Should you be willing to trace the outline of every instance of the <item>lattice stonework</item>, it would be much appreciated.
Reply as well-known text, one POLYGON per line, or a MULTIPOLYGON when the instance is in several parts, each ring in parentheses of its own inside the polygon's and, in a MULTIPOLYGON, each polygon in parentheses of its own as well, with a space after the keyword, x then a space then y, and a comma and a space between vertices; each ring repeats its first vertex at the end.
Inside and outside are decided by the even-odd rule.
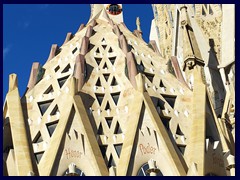
MULTIPOLYGON (((219 133, 219 126, 216 122, 216 116, 204 88, 206 88, 199 74, 199 63, 188 69, 193 71, 195 88, 191 89, 183 79, 179 78, 179 70, 173 60, 170 73, 169 68, 169 59, 164 58, 142 39, 140 28, 133 33, 128 30, 123 22, 122 14, 122 5, 104 5, 100 4, 92 6, 92 13, 89 22, 85 25, 81 25, 79 29, 75 34, 69 33, 61 46, 53 45, 46 63, 41 67, 38 63, 34 63, 31 72, 27 89, 23 97, 19 98, 16 75, 10 75, 10 87, 4 107, 4 170, 9 175, 38 175, 45 176, 64 175, 68 176, 97 175, 159 175, 204 175, 208 173, 223 175, 225 174, 222 155, 222 148, 219 133), (205 168, 205 156, 214 157, 211 167, 205 168), (116 13, 116 6, 121 10, 116 13), (111 8, 106 12, 106 7, 111 8)), ((164 51, 167 58, 171 47, 168 41, 171 34, 172 18, 169 14, 173 7, 163 5, 162 10, 166 23, 163 31, 169 31, 164 41, 169 45, 164 51)), ((192 34, 188 37, 184 36, 187 45, 192 44, 192 34)), ((206 7, 204 10, 210 11, 210 7, 206 7)), ((181 28, 185 36, 185 28, 181 28)))

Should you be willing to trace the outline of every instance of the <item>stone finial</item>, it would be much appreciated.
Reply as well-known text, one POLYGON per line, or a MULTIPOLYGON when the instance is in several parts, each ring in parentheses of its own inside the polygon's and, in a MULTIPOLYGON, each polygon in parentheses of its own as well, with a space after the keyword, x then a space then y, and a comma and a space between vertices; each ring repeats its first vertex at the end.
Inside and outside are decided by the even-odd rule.
POLYGON ((9 91, 8 92, 12 91, 16 88, 18 88, 18 82, 17 75, 13 73, 14 74, 10 74, 9 77, 9 91))
POLYGON ((136 21, 137 30, 141 31, 140 22, 140 18, 138 17, 137 16, 136 21))

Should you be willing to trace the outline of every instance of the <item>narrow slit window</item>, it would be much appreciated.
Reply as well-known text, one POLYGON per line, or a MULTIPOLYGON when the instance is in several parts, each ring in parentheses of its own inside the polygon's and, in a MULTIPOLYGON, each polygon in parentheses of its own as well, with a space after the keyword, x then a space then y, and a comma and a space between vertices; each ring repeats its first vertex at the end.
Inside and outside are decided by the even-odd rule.
POLYGON ((69 63, 63 70, 61 73, 65 73, 68 72, 71 67, 69 63))
POLYGON ((38 143, 43 142, 42 136, 40 132, 41 131, 39 131, 33 141, 33 143, 38 143))
POLYGON ((72 55, 73 54, 77 51, 77 47, 72 51, 72 55))
POLYGON ((45 94, 53 93, 53 89, 52 85, 48 87, 44 93, 45 94))

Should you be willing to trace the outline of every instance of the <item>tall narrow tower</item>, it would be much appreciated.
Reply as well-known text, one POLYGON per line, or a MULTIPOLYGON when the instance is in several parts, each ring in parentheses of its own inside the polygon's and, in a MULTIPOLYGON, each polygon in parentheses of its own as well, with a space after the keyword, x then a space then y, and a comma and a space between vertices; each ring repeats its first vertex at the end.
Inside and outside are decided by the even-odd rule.
MULTIPOLYGON (((9 76, 9 89, 4 106, 4 164, 4 175, 75 176, 90 175, 105 176, 124 176, 128 175, 151 176, 174 175, 178 176, 191 175, 205 175, 209 173, 226 175, 222 152, 222 146, 216 126, 216 118, 205 91, 205 85, 201 82, 199 67, 193 68, 194 79, 195 83, 201 85, 202 94, 195 86, 193 90, 187 86, 186 81, 177 79, 176 75, 180 70, 179 66, 172 66, 161 62, 167 62, 158 53, 155 42, 145 43, 140 34, 140 23, 138 18, 137 23, 138 27, 134 34, 129 31, 123 21, 123 8, 121 4, 106 4, 104 5, 91 5, 91 17, 86 25, 82 24, 76 34, 68 33, 64 43, 60 46, 53 44, 47 62, 42 66, 38 63, 33 64, 26 92, 20 100, 18 90, 17 77, 14 73, 9 76), (216 158, 208 161, 204 159, 212 157, 216 158), (201 157, 194 157, 198 152, 201 157)), ((191 38, 187 39, 186 53, 192 53, 190 45, 194 39, 194 32, 191 32, 191 38)), ((186 55, 186 64, 203 62, 186 55)), ((185 27, 183 31, 186 36, 190 27, 185 27)))

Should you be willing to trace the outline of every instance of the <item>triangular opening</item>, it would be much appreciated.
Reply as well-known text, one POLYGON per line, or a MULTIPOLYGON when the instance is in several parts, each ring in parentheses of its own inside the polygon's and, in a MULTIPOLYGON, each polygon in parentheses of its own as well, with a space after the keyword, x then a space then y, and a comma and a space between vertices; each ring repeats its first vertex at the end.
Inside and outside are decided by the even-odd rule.
POLYGON ((108 69, 106 61, 103 66, 103 69, 108 69))
POLYGON ((111 98, 112 97, 115 104, 116 105, 117 105, 119 98, 120 92, 116 92, 118 93, 111 94, 111 98))
POLYGON ((64 84, 68 78, 70 76, 68 76, 58 79, 58 83, 60 87, 61 88, 64 84))
POLYGON ((100 53, 100 51, 98 47, 95 52, 98 53, 100 53))
POLYGON ((122 132, 121 128, 119 123, 117 121, 115 129, 114 134, 121 134, 122 132))
POLYGON ((106 110, 110 109, 110 105, 108 101, 105 107, 105 111, 106 110))
POLYGON ((100 106, 101 106, 104 96, 104 94, 95 94, 97 98, 97 100, 100 106))
POLYGON ((68 64, 63 70, 61 73, 63 73, 68 72, 70 68, 70 64, 68 64))
POLYGON ((114 145, 114 147, 117 153, 118 157, 120 157, 122 146, 122 144, 118 144, 114 145))
POLYGON ((119 85, 118 84, 116 80, 114 76, 111 83, 111 86, 119 85))
POLYGON ((185 151, 186 146, 181 146, 179 145, 177 146, 180 151, 182 154, 183 156, 185 151))
POLYGON ((140 64, 137 64, 137 68, 138 72, 143 73, 144 71, 144 66, 141 60, 140 64))
POLYGON ((162 87, 165 88, 166 88, 165 85, 164 85, 162 80, 160 80, 160 84, 159 85, 162 89, 162 87))
POLYGON ((109 59, 112 65, 114 65, 116 58, 116 56, 112 57, 109 58, 109 59))
POLYGON ((105 38, 103 38, 101 42, 105 44, 106 42, 105 38))
POLYGON ((49 133, 50 137, 52 136, 57 126, 58 122, 57 120, 56 122, 50 123, 46 125, 49 133))
POLYGON ((101 121, 97 132, 98 135, 103 135, 103 133, 104 135, 103 130, 102 124, 101 121))
POLYGON ((152 82, 154 77, 154 74, 145 73, 145 75, 150 82, 152 82))
POLYGON ((110 74, 103 74, 104 78, 106 81, 107 82, 109 78, 110 74))
POLYGON ((115 168, 116 165, 114 160, 112 156, 112 155, 111 153, 108 164, 108 168, 112 167, 113 165, 115 168))
POLYGON ((162 122, 167 130, 171 129, 169 127, 169 123, 171 119, 172 118, 162 117, 161 115, 160 119, 161 117, 162 122))
POLYGON ((106 49, 107 45, 102 45, 103 49, 106 49))
POLYGON ((110 128, 112 123, 113 117, 107 117, 105 118, 109 128, 110 128))
POLYGON ((165 108, 164 104, 166 103, 162 100, 160 99, 158 99, 157 104, 157 109, 158 107, 162 110, 166 109, 165 108))
POLYGON ((35 158, 38 164, 39 164, 42 157, 44 153, 45 152, 39 152, 34 154, 35 156, 35 158))
POLYGON ((98 65, 101 63, 102 58, 100 58, 94 57, 98 65))
POLYGON ((164 98, 172 108, 174 108, 176 97, 177 96, 170 96, 162 95, 164 98))
POLYGON ((211 14, 212 16, 213 12, 213 11, 210 5, 209 6, 209 14, 211 14))
POLYGON ((203 7, 202 8, 202 15, 205 16, 206 16, 206 13, 203 7))
POLYGON ((41 131, 39 131, 33 141, 33 143, 38 143, 43 142, 42 136, 40 132, 41 131))
POLYGON ((53 93, 53 91, 54 93, 53 88, 51 84, 46 90, 44 93, 45 94, 53 93))
POLYGON ((184 135, 180 128, 179 123, 177 126, 176 134, 181 136, 185 136, 184 135))
POLYGON ((98 76, 98 79, 96 83, 96 86, 101 86, 100 76, 99 78, 98 76))
MULTIPOLYGON (((88 46, 88 52, 90 52, 94 47, 94 45, 90 43, 88 46)), ((92 35, 93 35, 93 34, 92 33, 92 35)))
POLYGON ((108 51, 109 53, 113 52, 113 49, 110 47, 108 51))
POLYGON ((103 158, 105 158, 107 149, 107 146, 105 145, 100 145, 99 148, 100 146, 100 150, 102 154, 103 158))
POLYGON ((59 110, 57 104, 53 109, 51 113, 49 114, 52 115, 56 115, 56 114, 59 110))
POLYGON ((51 104, 53 100, 47 100, 49 101, 39 102, 38 104, 41 114, 44 115, 44 114, 48 108, 51 104))

